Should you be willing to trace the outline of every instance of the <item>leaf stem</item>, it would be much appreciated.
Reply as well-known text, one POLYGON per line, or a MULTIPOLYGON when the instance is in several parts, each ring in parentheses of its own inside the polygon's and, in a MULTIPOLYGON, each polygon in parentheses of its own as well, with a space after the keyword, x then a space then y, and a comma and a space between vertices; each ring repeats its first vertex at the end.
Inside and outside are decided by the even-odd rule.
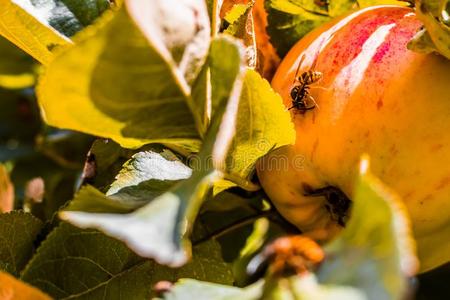
POLYGON ((211 239, 217 239, 234 231, 247 225, 252 223, 258 219, 261 218, 268 217, 276 214, 276 210, 266 210, 268 211, 263 211, 257 214, 246 217, 236 221, 232 223, 225 228, 221 228, 215 231, 210 234, 195 241, 193 241, 193 245, 195 246, 205 242, 211 239))

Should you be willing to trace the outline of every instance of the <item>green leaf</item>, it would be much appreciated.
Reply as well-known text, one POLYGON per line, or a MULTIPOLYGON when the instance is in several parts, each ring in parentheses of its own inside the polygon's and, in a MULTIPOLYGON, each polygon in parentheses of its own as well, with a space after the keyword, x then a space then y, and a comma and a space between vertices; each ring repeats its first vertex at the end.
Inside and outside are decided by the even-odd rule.
POLYGON ((27 88, 33 85, 35 81, 34 71, 33 68, 34 62, 32 58, 4 38, 0 36, 0 87, 15 89, 27 88))
POLYGON ((230 300, 234 299, 245 300, 256 300, 261 298, 263 281, 260 281, 244 289, 240 288, 215 284, 189 279, 181 279, 169 292, 164 295, 164 300, 189 300, 193 299, 200 300, 230 300))
POLYGON ((22 274, 22 279, 32 284, 58 299, 104 299, 150 299, 152 285, 161 280, 167 280, 174 281, 181 277, 191 277, 226 284, 231 284, 232 280, 230 269, 220 258, 220 250, 216 243, 212 241, 194 249, 194 259, 191 263, 180 269, 171 269, 157 265, 155 262, 141 258, 136 255, 120 242, 94 230, 82 230, 65 223, 63 223, 52 232, 42 244, 37 253, 22 274))
MULTIPOLYGON (((0 28, 0 34, 40 62, 45 65, 49 63, 53 58, 53 53, 50 51, 56 46, 64 47, 71 44, 70 40, 59 33, 49 25, 44 23, 30 14, 18 1, 8 0, 0 0, 0 28)), ((24 0, 20 2, 22 4, 29 2, 24 0)))
POLYGON ((192 173, 192 170, 181 162, 173 153, 166 149, 159 153, 152 151, 144 151, 136 154, 128 161, 124 164, 123 168, 117 176, 115 180, 106 194, 111 195, 118 193, 122 189, 132 186, 136 186, 143 182, 151 180, 166 181, 176 181, 189 178, 192 173))
POLYGON ((37 93, 44 117, 49 124, 58 127, 72 129, 103 137, 108 137, 126 147, 135 148, 150 142, 181 143, 194 143, 200 137, 197 129, 201 127, 201 117, 197 114, 191 95, 191 84, 196 77, 205 58, 209 44, 209 26, 203 2, 196 3, 196 12, 187 9, 188 2, 170 1, 157 1, 147 2, 128 0, 115 15, 110 11, 103 14, 95 25, 74 36, 75 46, 62 52, 46 70, 39 83, 37 93), (174 20, 173 14, 192 12, 192 14, 181 15, 174 20))
POLYGON ((4 299, 22 299, 45 300, 50 300, 51 298, 37 289, 26 284, 16 279, 12 276, 4 272, 0 272, 0 296, 4 299))
POLYGON ((192 173, 192 170, 181 162, 173 153, 166 149, 159 153, 152 151, 144 151, 136 153, 131 159, 126 162, 107 192, 106 195, 93 187, 88 185, 81 188, 74 198, 65 209, 71 211, 80 211, 96 213, 123 213, 130 212, 146 204, 155 198, 167 191, 182 179, 188 179, 192 173))
POLYGON ((436 46, 434 44, 430 35, 427 30, 424 28, 419 31, 416 34, 413 38, 407 45, 408 49, 422 53, 426 53, 437 52, 436 46))
POLYGON ((237 177, 244 179, 240 186, 245 187, 245 181, 249 183, 253 174, 256 161, 261 157, 271 150, 286 145, 294 143, 296 134, 289 114, 286 110, 279 95, 272 90, 269 83, 256 72, 252 70, 247 70, 245 77, 238 112, 238 116, 235 136, 227 158, 226 172, 237 177))
POLYGON ((360 173, 354 194, 353 205, 350 219, 344 231, 333 241, 325 247, 326 259, 322 264, 318 274, 320 282, 354 286, 364 291, 370 299, 402 299, 409 288, 407 278, 414 275, 418 266, 418 261, 415 255, 415 245, 406 209, 400 198, 369 171, 369 162, 367 156, 361 159, 360 173))
POLYGON ((283 57, 293 45, 305 35, 313 29, 332 19, 328 14, 328 12, 316 5, 313 0, 303 1, 277 0, 267 0, 265 3, 266 10, 268 14, 268 24, 267 31, 270 37, 271 42, 277 50, 279 56, 283 57))
POLYGON ((0 246, 0 269, 5 270, 17 277, 31 257, 34 251, 34 246, 33 244, 43 225, 41 221, 30 214, 19 211, 11 211, 13 212, 0 214, 0 237, 1 241, 0 246))
POLYGON ((247 4, 243 4, 237 3, 239 4, 234 4, 232 8, 227 12, 223 20, 224 21, 228 22, 230 25, 234 23, 240 19, 242 17, 248 14, 249 13, 249 9, 254 5, 251 2, 247 4))
POLYGON ((121 147, 116 143, 111 140, 97 139, 92 145, 87 155, 82 176, 82 184, 89 184, 94 186, 103 192, 107 191, 125 162, 130 159, 135 152, 134 150, 126 149, 121 147))

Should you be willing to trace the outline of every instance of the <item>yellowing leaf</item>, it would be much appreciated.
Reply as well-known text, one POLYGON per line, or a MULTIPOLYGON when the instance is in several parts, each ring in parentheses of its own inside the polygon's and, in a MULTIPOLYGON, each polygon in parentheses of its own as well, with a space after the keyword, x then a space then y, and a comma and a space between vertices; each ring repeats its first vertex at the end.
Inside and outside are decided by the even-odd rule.
POLYGON ((193 261, 180 269, 172 269, 158 265, 154 261, 138 257, 122 243, 95 230, 82 230, 66 223, 62 223, 50 233, 24 271, 21 279, 41 289, 57 299, 154 299, 151 294, 153 285, 160 280, 174 281, 180 278, 186 277, 226 284, 232 284, 233 279, 229 265, 222 260, 219 243, 212 240, 194 247, 193 261))
MULTIPOLYGON (((39 101, 44 117, 49 124, 58 127, 76 130, 99 136, 113 139, 124 147, 135 148, 150 142, 183 143, 196 142, 199 137, 196 125, 200 122, 193 114, 190 88, 175 58, 180 59, 180 50, 192 41, 185 40, 169 40, 174 36, 162 36, 162 29, 153 24, 141 24, 142 33, 124 5, 114 16, 111 12, 106 12, 95 26, 89 28, 74 37, 76 45, 58 56, 41 77, 37 92, 39 101)), ((177 23, 178 26, 196 26, 195 21, 182 19, 186 22, 177 23)), ((133 3, 134 14, 139 9, 133 3)), ((191 54, 187 53, 186 61, 192 58, 191 54)), ((145 13, 132 16, 141 18, 145 13)), ((180 65, 189 63, 183 60, 180 65)), ((209 43, 203 40, 199 43, 209 43)))
POLYGON ((295 143, 295 130, 289 114, 286 110, 279 95, 272 90, 269 83, 256 72, 252 70, 247 70, 245 77, 239 106, 236 133, 230 150, 227 159, 226 172, 249 181, 253 171, 256 161, 270 150, 286 145, 295 143))
POLYGON ((31 286, 16 279, 12 276, 4 272, 0 272, 0 299, 7 300, 11 299, 12 300, 27 300, 31 299, 36 300, 48 300, 53 299, 39 290, 31 286))
POLYGON ((48 64, 53 58, 53 54, 50 50, 56 46, 66 46, 71 44, 70 40, 65 37, 50 26, 43 23, 31 15, 20 6, 11 0, 0 0, 0 34, 29 54, 44 65, 48 64))

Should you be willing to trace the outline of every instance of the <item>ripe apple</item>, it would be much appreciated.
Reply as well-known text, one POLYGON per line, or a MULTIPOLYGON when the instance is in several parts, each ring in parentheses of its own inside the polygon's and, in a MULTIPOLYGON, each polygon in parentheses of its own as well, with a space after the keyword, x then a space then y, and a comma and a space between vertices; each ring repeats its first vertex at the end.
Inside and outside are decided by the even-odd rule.
POLYGON ((330 239, 341 229, 340 220, 331 213, 327 198, 308 195, 313 191, 330 186, 335 188, 334 199, 344 195, 351 199, 361 153, 370 154, 372 171, 403 198, 412 220, 422 272, 449 261, 450 255, 450 61, 436 54, 420 54, 407 49, 407 44, 422 25, 411 8, 392 6, 377 6, 358 11, 317 29, 305 37, 294 46, 283 60, 272 81, 272 86, 282 97, 287 108, 292 106, 291 89, 297 84, 294 79, 299 65, 297 77, 304 72, 313 70, 322 73, 323 77, 320 81, 310 85, 310 94, 314 99, 305 99, 311 107, 316 102, 316 108, 304 112, 294 109, 290 110, 297 134, 295 145, 280 148, 270 153, 258 162, 257 171, 259 179, 264 189, 282 215, 304 232, 322 230, 330 239), (290 163, 284 167, 279 162, 287 159, 290 163))

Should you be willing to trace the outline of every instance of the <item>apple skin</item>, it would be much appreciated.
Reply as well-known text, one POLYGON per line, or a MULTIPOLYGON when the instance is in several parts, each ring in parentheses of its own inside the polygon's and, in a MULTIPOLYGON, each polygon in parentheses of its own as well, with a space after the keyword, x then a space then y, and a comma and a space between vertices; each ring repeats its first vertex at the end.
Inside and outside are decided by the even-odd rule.
POLYGON ((262 186, 281 214, 304 232, 321 232, 325 239, 330 239, 342 229, 325 207, 326 198, 306 196, 309 188, 317 189, 329 186, 337 187, 351 199, 360 157, 364 152, 370 155, 372 172, 401 196, 409 212, 421 262, 421 271, 426 271, 449 261, 450 257, 450 61, 436 54, 420 54, 407 49, 407 44, 421 26, 413 11, 407 7, 389 6, 378 6, 361 10, 319 28, 306 36, 293 47, 281 63, 272 81, 273 89, 281 95, 286 107, 291 107, 290 91, 294 85, 295 72, 301 60, 300 73, 310 70, 322 72, 324 78, 311 86, 311 94, 317 103, 317 108, 303 113, 290 109, 297 135, 295 145, 282 147, 268 154, 257 163, 257 173, 262 186), (287 159, 290 163, 284 168, 274 167, 274 162, 287 159))

